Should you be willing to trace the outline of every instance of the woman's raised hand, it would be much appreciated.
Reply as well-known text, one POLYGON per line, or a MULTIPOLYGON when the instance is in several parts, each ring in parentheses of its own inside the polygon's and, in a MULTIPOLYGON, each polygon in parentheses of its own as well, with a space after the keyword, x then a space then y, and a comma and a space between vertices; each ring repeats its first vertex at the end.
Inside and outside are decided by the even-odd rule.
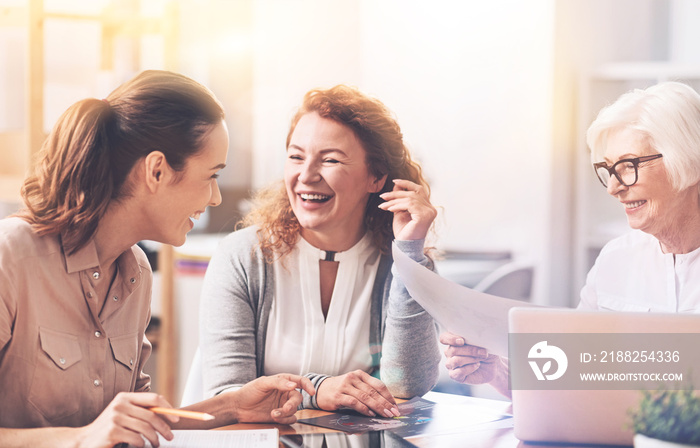
POLYGON ((328 411, 332 411, 344 408, 349 408, 368 416, 394 417, 400 415, 396 402, 384 383, 361 370, 357 370, 346 374, 325 379, 317 388, 317 402, 320 408, 328 411))
POLYGON ((408 180, 394 179, 394 187, 392 191, 383 193, 379 196, 385 200, 378 208, 394 213, 393 229, 395 240, 418 240, 425 239, 432 223, 437 215, 437 211, 429 201, 428 193, 424 187, 408 180))

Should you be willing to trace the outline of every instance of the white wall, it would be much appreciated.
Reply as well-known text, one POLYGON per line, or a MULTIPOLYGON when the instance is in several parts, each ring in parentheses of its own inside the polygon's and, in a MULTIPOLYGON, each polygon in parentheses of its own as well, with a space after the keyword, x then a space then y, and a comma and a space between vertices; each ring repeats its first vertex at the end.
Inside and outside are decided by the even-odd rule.
POLYGON ((675 62, 691 64, 696 64, 700 63, 700 50, 697 43, 700 42, 700 26, 697 25, 700 18, 700 3, 696 0, 673 0, 670 4, 670 38, 669 59, 675 62))
POLYGON ((541 219, 547 208, 544 192, 548 187, 551 85, 553 40, 553 2, 523 2, 515 0, 501 0, 489 2, 413 2, 409 8, 402 1, 365 2, 366 19, 363 29, 364 80, 367 89, 376 93, 396 112, 410 145, 423 163, 433 186, 435 203, 445 206, 445 226, 440 237, 446 247, 470 249, 508 249, 530 253, 541 240, 541 219))
POLYGON ((259 188, 281 177, 284 159, 285 141, 290 121, 305 92, 316 87, 328 87, 340 83, 361 85, 360 28, 359 5, 357 1, 330 2, 323 0, 256 0, 254 14, 253 41, 254 66, 253 71, 253 187, 259 188))
POLYGON ((254 186, 259 187, 282 176, 284 143, 289 121, 304 92, 314 87, 329 87, 338 83, 350 83, 379 98, 395 112, 410 147, 423 164, 433 189, 433 202, 445 208, 439 229, 439 245, 445 249, 472 250, 510 250, 542 264, 546 239, 551 141, 551 86, 553 70, 553 1, 523 2, 518 0, 474 1, 412 1, 388 0, 333 3, 320 0, 258 0, 255 18, 253 177, 254 186))

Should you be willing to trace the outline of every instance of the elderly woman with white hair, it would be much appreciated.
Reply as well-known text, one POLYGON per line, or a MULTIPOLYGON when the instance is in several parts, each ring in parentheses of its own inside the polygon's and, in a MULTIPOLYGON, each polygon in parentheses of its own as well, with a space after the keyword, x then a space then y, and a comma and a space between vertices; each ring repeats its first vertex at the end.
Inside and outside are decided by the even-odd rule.
MULTIPOLYGON (((664 82, 642 90, 634 90, 624 94, 613 104, 603 109, 587 131, 587 139, 595 172, 608 193, 620 202, 632 230, 606 244, 598 256, 582 290, 578 309, 653 312, 700 312, 700 95, 689 86, 676 82, 664 82)), ((489 353, 486 349, 468 344, 464 337, 444 332, 439 338, 446 346, 446 365, 453 380, 469 384, 489 383, 505 395, 509 395, 507 359, 489 353)))
POLYGON ((632 231, 606 244, 589 274, 581 295, 580 309, 597 309, 668 312, 700 312, 700 95, 687 85, 675 82, 665 82, 643 90, 635 90, 622 96, 613 104, 602 110, 588 131, 587 140, 598 177, 609 193, 621 203, 632 231))

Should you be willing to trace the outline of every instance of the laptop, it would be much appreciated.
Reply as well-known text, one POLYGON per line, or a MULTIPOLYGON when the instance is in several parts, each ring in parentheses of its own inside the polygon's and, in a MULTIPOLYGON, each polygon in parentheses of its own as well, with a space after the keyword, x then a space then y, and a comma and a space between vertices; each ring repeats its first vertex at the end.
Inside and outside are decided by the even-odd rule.
POLYGON ((700 344, 700 314, 676 314, 600 311, 596 312, 553 308, 514 308, 509 311, 509 356, 515 436, 522 441, 581 444, 632 445, 630 410, 636 408, 642 396, 641 390, 657 390, 661 376, 677 388, 691 380, 693 365, 700 376, 700 361, 697 348, 700 344))

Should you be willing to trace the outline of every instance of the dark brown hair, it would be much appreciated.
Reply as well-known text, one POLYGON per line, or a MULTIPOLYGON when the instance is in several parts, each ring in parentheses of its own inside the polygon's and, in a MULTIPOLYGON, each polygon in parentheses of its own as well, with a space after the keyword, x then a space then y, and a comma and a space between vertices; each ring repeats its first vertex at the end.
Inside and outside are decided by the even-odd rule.
POLYGON ((87 99, 75 103, 61 116, 41 148, 33 174, 26 179, 22 188, 22 194, 26 208, 19 213, 41 235, 60 234, 69 253, 75 252, 91 239, 110 202, 128 196, 130 192, 128 175, 138 160, 157 150, 164 154, 169 165, 176 171, 183 170, 187 159, 199 151, 208 132, 223 119, 224 113, 221 105, 207 88, 185 76, 165 71, 145 71, 116 89, 105 100, 87 99))
MULTIPOLYGON (((378 205, 383 201, 378 195, 393 189, 393 179, 406 179, 423 186, 429 194, 429 187, 423 176, 420 165, 414 161, 404 143, 401 130, 391 111, 380 101, 365 94, 353 87, 339 85, 326 90, 318 89, 309 91, 304 97, 301 107, 293 117, 287 138, 287 147, 298 122, 303 115, 314 112, 325 118, 333 120, 351 129, 360 141, 366 153, 366 162, 370 173, 377 178, 388 175, 381 191, 371 194, 365 211, 364 222, 367 229, 371 232, 374 244, 384 253, 389 253, 393 235, 393 214, 379 209, 378 205)), ((243 219, 242 225, 258 225, 261 248, 268 262, 274 260, 276 254, 281 257, 290 251, 297 240, 301 227, 292 210, 284 185, 277 184, 258 193, 255 198, 257 207, 243 219)))

